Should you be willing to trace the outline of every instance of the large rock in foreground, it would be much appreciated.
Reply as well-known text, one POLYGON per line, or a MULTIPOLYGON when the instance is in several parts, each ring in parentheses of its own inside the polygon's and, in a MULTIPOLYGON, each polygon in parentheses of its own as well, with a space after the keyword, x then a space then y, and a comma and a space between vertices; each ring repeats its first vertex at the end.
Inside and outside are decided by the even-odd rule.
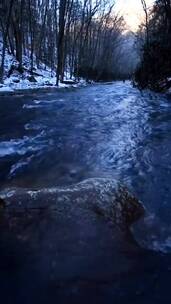
MULTIPOLYGON (((74 186, 59 188, 37 190, 17 189, 8 189, 1 193, 0 211, 0 290, 2 302, 15 304, 26 303, 38 304, 57 303, 63 304, 70 303, 120 303, 118 289, 119 277, 124 279, 130 278, 129 273, 139 273, 142 262, 142 251, 132 236, 128 226, 142 215, 144 211, 143 206, 126 190, 118 185, 115 181, 107 179, 90 179, 74 186)), ((133 288, 133 296, 135 291, 133 288)))
POLYGON ((78 184, 67 187, 36 190, 21 189, 5 190, 1 195, 5 202, 5 210, 8 212, 12 211, 21 212, 38 211, 47 209, 49 211, 55 211, 60 214, 64 214, 70 216, 80 216, 82 212, 85 214, 91 211, 106 218, 123 227, 128 226, 141 217, 144 213, 144 209, 142 205, 134 196, 129 193, 129 191, 117 184, 115 180, 109 179, 89 179, 78 184))

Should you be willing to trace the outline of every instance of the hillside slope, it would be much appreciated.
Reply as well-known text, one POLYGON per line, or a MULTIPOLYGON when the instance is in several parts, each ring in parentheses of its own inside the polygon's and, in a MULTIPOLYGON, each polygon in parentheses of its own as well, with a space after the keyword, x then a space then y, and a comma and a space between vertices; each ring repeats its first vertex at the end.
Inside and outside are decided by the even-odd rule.
MULTIPOLYGON (((38 68, 35 62, 33 72, 32 74, 30 68, 31 68, 30 59, 28 56, 23 56, 23 71, 22 73, 18 71, 18 66, 19 64, 14 56, 12 55, 6 50, 4 72, 4 84, 0 84, 0 92, 12 92, 16 90, 34 89, 41 88, 56 87, 56 75, 55 71, 52 71, 49 67, 42 63, 39 64, 38 68)), ((71 86, 77 86, 86 83, 82 79, 79 83, 74 80, 76 79, 70 79, 68 74, 66 71, 64 78, 64 83, 59 82, 59 88, 63 88, 71 86)), ((2 56, 2 42, 0 42, 0 59, 2 56)))

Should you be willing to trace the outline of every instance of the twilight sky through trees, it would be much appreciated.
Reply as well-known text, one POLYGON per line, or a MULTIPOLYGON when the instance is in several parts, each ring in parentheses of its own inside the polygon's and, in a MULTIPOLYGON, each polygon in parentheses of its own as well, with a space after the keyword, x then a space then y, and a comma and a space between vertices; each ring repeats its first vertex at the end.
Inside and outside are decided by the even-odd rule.
MULTIPOLYGON (((141 0, 120 0, 116 2, 116 8, 123 14, 126 21, 131 30, 136 31, 143 17, 143 12, 142 7, 141 0)), ((146 2, 149 8, 150 7, 151 7, 154 2, 153 0, 147 0, 146 2)))

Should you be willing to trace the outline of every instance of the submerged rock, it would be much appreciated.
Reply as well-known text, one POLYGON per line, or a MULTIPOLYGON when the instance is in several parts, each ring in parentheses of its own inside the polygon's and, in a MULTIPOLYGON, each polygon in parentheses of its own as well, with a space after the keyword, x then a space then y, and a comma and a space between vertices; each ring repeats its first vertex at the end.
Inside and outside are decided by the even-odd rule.
POLYGON ((0 198, 0 210, 4 209, 5 207, 5 201, 0 198))
MULTIPOLYGON (((11 297, 13 303, 18 303, 18 298, 23 302, 26 294, 29 303, 87 303, 93 298, 96 303, 101 303, 101 290, 104 285, 107 292, 110 283, 112 299, 117 299, 118 291, 118 278, 130 278, 129 273, 139 273, 141 262, 142 250, 135 241, 128 226, 143 214, 144 209, 140 202, 136 199, 125 189, 119 186, 114 180, 106 179, 90 179, 76 185, 62 188, 43 189, 39 190, 17 189, 7 189, 0 195, 6 203, 6 207, 0 214, 0 269, 5 270, 0 272, 0 279, 8 289, 14 291, 11 297), (96 298, 98 289, 100 297, 96 298)), ((1 298, 7 299, 7 289, 1 287, 1 298)), ((103 303, 106 303, 106 290, 105 293, 103 303)))
POLYGON ((38 190, 18 189, 7 189, 1 192, 1 197, 6 201, 6 212, 24 212, 46 210, 53 212, 54 211, 58 214, 64 214, 67 216, 74 216, 79 217, 83 214, 89 216, 90 213, 102 216, 119 225, 124 226, 128 226, 140 218, 144 213, 144 207, 128 190, 120 186, 115 180, 109 179, 102 179, 89 179, 77 184, 61 188, 57 187, 38 190))

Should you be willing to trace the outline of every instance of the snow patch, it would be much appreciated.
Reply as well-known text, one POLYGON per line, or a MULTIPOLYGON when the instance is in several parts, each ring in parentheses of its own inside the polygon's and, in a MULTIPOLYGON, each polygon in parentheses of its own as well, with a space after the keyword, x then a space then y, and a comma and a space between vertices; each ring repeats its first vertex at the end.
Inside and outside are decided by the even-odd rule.
MULTIPOLYGON (((17 71, 17 68, 19 64, 13 55, 9 54, 6 49, 4 69, 4 84, 0 84, 0 93, 7 92, 13 92, 22 90, 48 88, 56 88, 56 72, 51 70, 52 69, 42 63, 39 64, 39 67, 37 67, 35 57, 34 60, 34 65, 33 74, 34 80, 32 83, 30 80, 31 74, 30 70, 31 68, 31 64, 29 56, 23 56, 23 68, 24 70, 22 74, 17 71), (11 69, 13 66, 13 70, 11 69)), ((66 72, 63 80, 68 82, 66 83, 61 83, 60 81, 58 88, 62 88, 77 87, 81 85, 85 85, 86 83, 82 78, 78 83, 74 83, 75 79, 74 78, 70 79, 68 72, 66 72)), ((2 41, 0 41, 0 58, 2 54, 2 41)))

